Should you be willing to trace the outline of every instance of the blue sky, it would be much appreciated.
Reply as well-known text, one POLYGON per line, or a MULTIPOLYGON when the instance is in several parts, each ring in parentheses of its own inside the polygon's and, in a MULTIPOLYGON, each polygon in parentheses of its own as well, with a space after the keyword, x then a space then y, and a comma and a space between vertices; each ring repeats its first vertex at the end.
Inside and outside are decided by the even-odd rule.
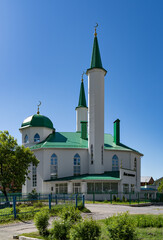
MULTIPOLYGON (((92 49, 94 34, 94 25, 98 22, 99 26, 97 30, 99 44, 103 66, 108 72, 105 78, 105 133, 113 133, 113 121, 118 118, 121 120, 121 142, 143 153, 141 171, 143 176, 152 176, 156 179, 162 176, 163 172, 163 48, 163 1, 140 0, 94 0, 70 1, 40 0, 0 0, 0 117, 0 130, 8 130, 21 144, 21 136, 19 129, 23 120, 27 117, 36 113, 39 99, 42 103, 40 112, 51 119, 57 131, 75 131, 75 108, 78 103, 81 75, 83 71, 90 67, 92 49)), ((84 81, 87 96, 87 78, 85 74, 84 81)))

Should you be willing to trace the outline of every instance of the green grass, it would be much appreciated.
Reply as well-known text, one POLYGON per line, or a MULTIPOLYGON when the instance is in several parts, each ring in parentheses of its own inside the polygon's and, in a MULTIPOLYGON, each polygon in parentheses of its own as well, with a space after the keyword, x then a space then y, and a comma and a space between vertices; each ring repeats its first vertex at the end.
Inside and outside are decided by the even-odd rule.
POLYGON ((128 200, 127 202, 125 201, 126 202, 118 201, 112 201, 112 204, 111 201, 103 200, 105 201, 88 201, 88 200, 84 202, 87 204, 106 204, 121 205, 131 205, 144 204, 149 203, 151 202, 140 201, 139 203, 136 201, 132 201, 131 204, 128 200))
MULTIPOLYGON (((34 204, 34 206, 27 206, 27 204, 24 204, 17 206, 17 219, 15 220, 14 221, 13 210, 12 206, 11 208, 0 209, 0 224, 5 224, 21 221, 32 220, 34 217, 35 213, 41 210, 45 210, 49 211, 51 217, 52 216, 57 216, 59 213, 63 208, 63 207, 70 206, 70 204, 56 205, 52 206, 51 210, 49 210, 49 206, 43 204, 42 207, 36 207, 40 204, 34 204), (10 214, 12 215, 7 215, 3 216, 3 214, 10 214)), ((80 204, 78 208, 81 212, 88 213, 90 213, 90 210, 86 208, 83 208, 80 204)))
MULTIPOLYGON (((136 230, 138 238, 137 240, 163 240, 163 227, 159 227, 157 226, 158 220, 159 218, 163 224, 163 215, 130 215, 130 217, 134 219, 134 221, 138 222, 138 218, 141 218, 141 221, 144 222, 142 219, 146 219, 146 221, 148 221, 154 226, 156 225, 157 227, 147 227, 142 225, 141 227, 137 227, 136 230), (152 221, 151 219, 152 217, 152 221)), ((106 220, 104 219, 102 220, 101 220, 96 221, 100 224, 101 228, 101 235, 100 240, 109 240, 106 224, 105 225, 106 220)), ((37 231, 36 233, 21 234, 21 235, 29 237, 38 238, 47 240, 47 238, 40 237, 37 231)), ((110 220, 112 219, 110 216, 110 220)))

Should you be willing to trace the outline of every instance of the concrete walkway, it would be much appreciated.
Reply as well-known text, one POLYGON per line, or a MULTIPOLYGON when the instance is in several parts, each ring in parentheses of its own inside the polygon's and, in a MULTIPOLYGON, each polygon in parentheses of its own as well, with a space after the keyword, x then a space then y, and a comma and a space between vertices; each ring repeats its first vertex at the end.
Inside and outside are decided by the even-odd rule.
MULTIPOLYGON (((120 205, 100 204, 86 204, 86 207, 91 210, 92 213, 87 215, 88 214, 81 214, 85 217, 91 217, 96 220, 105 218, 121 212, 125 212, 127 211, 131 214, 163 214, 163 206, 156 206, 140 207, 120 206, 120 205)), ((13 239, 13 235, 18 235, 24 233, 34 232, 37 231, 34 225, 33 221, 26 221, 28 222, 23 222, 12 224, 4 225, 0 225, 0 240, 9 240, 13 239)), ((50 218, 50 222, 51 224, 54 218, 50 218)))

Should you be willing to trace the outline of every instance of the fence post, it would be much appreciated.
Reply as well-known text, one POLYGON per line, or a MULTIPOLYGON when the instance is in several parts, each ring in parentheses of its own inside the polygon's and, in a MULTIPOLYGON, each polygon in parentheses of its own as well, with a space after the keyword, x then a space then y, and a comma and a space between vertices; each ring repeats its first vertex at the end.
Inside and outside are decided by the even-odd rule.
POLYGON ((58 203, 57 194, 56 196, 55 194, 55 198, 56 206, 58 203))
POLYGON ((95 193, 93 191, 93 203, 95 203, 95 193))
POLYGON ((139 191, 138 193, 138 205, 139 203, 139 191))
POLYGON ((112 205, 112 193, 110 193, 110 199, 112 205))
POLYGON ((131 204, 131 192, 129 192, 129 204, 131 204))
POLYGON ((51 194, 49 194, 49 208, 51 211, 51 194))
POLYGON ((13 205, 14 219, 18 218, 17 217, 16 212, 16 198, 17 197, 13 196, 13 205))
POLYGON ((82 204, 84 208, 85 206, 85 195, 83 193, 82 198, 82 204))
POLYGON ((76 199, 75 204, 76 202, 76 209, 78 206, 78 195, 76 193, 76 199))

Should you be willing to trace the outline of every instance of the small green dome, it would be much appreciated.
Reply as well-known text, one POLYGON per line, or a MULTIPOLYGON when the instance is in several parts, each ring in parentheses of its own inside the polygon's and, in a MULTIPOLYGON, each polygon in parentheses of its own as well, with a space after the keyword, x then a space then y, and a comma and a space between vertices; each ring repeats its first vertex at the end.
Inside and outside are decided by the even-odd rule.
POLYGON ((47 117, 39 114, 35 114, 35 115, 30 116, 24 120, 21 126, 21 128, 28 126, 33 127, 45 127, 53 129, 53 124, 51 120, 47 117))

